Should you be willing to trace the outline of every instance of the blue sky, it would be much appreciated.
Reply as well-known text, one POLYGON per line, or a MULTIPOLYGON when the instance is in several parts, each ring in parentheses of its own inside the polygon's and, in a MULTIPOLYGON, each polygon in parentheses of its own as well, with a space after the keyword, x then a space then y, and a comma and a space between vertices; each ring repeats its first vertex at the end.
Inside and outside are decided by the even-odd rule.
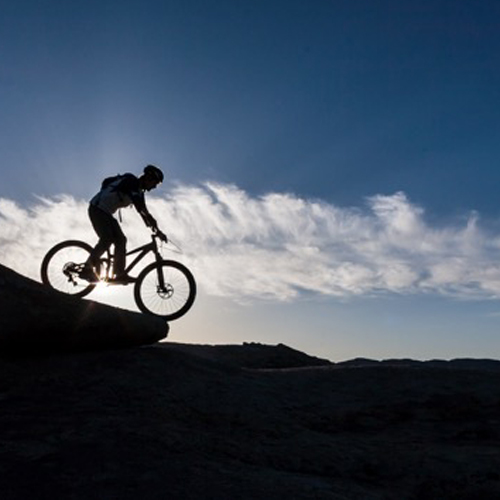
MULTIPOLYGON (((498 202, 500 125, 500 3, 492 1, 223 1, 67 1, 1 2, 0 31, 0 164, 3 178, 0 187, 0 261, 32 276, 37 270, 11 254, 13 249, 41 257, 47 244, 79 234, 90 240, 84 207, 104 176, 127 171, 138 172, 146 163, 156 163, 165 169, 168 179, 150 203, 166 232, 180 240, 202 286, 199 301, 190 316, 171 325, 174 341, 223 342, 283 342, 335 360, 350 357, 499 357, 500 269, 500 206, 498 202), (18 226, 29 224, 38 241, 21 237, 18 226), (240 287, 220 275, 237 276, 240 287)), ((138 241, 147 237, 132 215, 124 223, 124 231, 136 231, 138 241)), ((124 292, 116 293, 111 300, 129 305, 124 292)))

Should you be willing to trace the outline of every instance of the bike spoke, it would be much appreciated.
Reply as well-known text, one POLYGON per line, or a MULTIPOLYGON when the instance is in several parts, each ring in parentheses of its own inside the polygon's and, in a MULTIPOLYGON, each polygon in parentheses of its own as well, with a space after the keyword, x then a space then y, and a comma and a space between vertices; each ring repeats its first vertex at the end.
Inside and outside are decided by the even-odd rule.
POLYGON ((194 299, 195 289, 195 285, 194 280, 188 270, 178 263, 173 263, 169 261, 171 263, 163 262, 160 268, 153 266, 146 270, 141 278, 136 291, 136 299, 140 309, 153 314, 167 318, 175 318, 185 313, 191 306, 194 299))
POLYGON ((72 295, 82 296, 87 294, 93 287, 88 281, 79 278, 79 274, 89 255, 89 249, 86 244, 79 242, 65 242, 54 248, 47 256, 43 264, 42 278, 44 282, 56 290, 72 295))

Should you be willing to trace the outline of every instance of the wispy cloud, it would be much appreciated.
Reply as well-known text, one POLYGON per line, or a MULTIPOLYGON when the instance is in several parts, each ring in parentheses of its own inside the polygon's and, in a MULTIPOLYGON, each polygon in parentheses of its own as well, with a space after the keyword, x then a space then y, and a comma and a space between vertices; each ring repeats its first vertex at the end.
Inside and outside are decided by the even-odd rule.
MULTIPOLYGON (((201 186, 179 186, 161 198, 151 197, 148 204, 164 231, 183 246, 183 259, 194 271, 199 282, 209 294, 242 300, 251 299, 291 300, 306 292, 341 297, 382 293, 434 293, 452 295, 463 298, 500 296, 500 235, 490 234, 480 226, 477 215, 472 213, 467 222, 435 227, 426 221, 423 208, 411 203, 404 193, 372 196, 361 208, 345 208, 321 201, 304 199, 290 194, 274 193, 255 198, 235 185, 209 184, 201 186)), ((38 199, 29 207, 22 207, 10 200, 0 199, 0 262, 37 279, 43 254, 54 244, 64 239, 84 239, 94 243, 95 238, 86 214, 87 203, 66 195, 51 199, 38 199)), ((133 211, 125 210, 124 229, 132 245, 143 243, 149 234, 133 211)))

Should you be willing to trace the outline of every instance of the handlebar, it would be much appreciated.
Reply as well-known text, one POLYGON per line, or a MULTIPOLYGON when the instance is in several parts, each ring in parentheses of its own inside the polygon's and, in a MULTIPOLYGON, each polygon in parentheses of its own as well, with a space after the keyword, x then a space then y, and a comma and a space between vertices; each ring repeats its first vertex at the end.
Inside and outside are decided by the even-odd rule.
POLYGON ((157 238, 166 243, 169 241, 166 235, 157 227, 156 227, 152 229, 153 237, 153 238, 157 238))
POLYGON ((183 252, 180 246, 169 238, 156 226, 157 227, 151 228, 152 232, 152 236, 153 240, 157 238, 161 241, 167 244, 169 244, 169 250, 178 253, 182 254, 183 252))

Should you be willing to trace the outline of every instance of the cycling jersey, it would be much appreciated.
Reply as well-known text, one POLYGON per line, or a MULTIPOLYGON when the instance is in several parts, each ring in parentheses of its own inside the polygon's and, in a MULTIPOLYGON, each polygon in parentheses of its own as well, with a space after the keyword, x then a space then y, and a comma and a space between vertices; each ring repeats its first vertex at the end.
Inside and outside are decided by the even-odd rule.
POLYGON ((145 204, 144 193, 139 184, 139 179, 133 174, 128 173, 118 177, 116 180, 111 182, 91 199, 90 204, 111 215, 121 208, 127 207, 133 204, 140 214, 144 216, 148 215, 148 211, 145 204))

